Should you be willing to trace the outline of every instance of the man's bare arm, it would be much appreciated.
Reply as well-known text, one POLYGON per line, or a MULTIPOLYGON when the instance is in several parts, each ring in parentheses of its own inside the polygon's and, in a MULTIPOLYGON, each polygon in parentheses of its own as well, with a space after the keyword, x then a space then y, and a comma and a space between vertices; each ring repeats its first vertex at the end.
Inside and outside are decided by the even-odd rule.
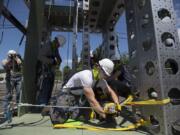
POLYGON ((15 59, 18 65, 19 64, 20 65, 21 63, 22 65, 22 63, 21 59, 16 56, 15 59))
POLYGON ((110 94, 112 99, 114 103, 118 104, 119 102, 118 96, 116 94, 109 85, 108 87, 107 85, 107 89, 110 94))
POLYGON ((101 117, 105 118, 106 116, 103 110, 103 109, 95 98, 94 92, 93 92, 92 88, 84 88, 84 94, 88 100, 91 106, 101 117))

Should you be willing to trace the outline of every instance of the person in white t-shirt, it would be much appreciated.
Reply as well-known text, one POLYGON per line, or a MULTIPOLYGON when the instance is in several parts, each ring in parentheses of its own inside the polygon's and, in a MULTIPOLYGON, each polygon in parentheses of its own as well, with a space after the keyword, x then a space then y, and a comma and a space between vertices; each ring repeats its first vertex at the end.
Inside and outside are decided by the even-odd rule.
POLYGON ((101 87, 105 93, 109 95, 112 99, 113 102, 120 108, 118 98, 115 92, 110 88, 105 79, 110 76, 114 68, 114 64, 110 59, 104 58, 98 62, 98 65, 96 69, 95 67, 91 70, 85 70, 75 73, 67 82, 63 87, 63 91, 65 91, 69 88, 71 88, 72 90, 71 92, 74 94, 81 94, 83 93, 87 99, 90 105, 102 118, 106 118, 106 115, 102 107, 99 103, 95 97, 94 91, 93 90, 93 86, 95 81, 100 80, 98 84, 98 87, 101 87), (74 87, 75 89, 74 91, 73 89, 74 87))

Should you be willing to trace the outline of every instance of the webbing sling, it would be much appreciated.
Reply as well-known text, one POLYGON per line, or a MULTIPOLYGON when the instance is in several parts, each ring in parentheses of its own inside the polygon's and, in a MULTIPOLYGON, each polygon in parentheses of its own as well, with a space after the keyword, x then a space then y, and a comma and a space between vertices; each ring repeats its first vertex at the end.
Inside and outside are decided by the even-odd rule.
POLYGON ((80 125, 72 125, 68 123, 69 124, 64 123, 66 124, 57 124, 52 127, 55 128, 70 128, 83 129, 87 130, 102 131, 123 131, 132 130, 136 129, 141 126, 144 126, 149 123, 148 121, 144 121, 142 118, 141 120, 134 124, 132 124, 128 126, 120 128, 108 128, 98 127, 87 125, 82 125, 84 124, 80 125))
MULTIPOLYGON (((146 121, 142 119, 140 119, 137 123, 133 124, 130 125, 122 128, 106 128, 98 127, 82 125, 71 125, 61 124, 57 124, 52 127, 56 128, 75 128, 80 129, 93 130, 112 131, 124 131, 137 129, 139 127, 144 126, 150 124, 150 120, 146 121)), ((130 106, 133 105, 131 106, 138 105, 136 106, 143 105, 165 105, 171 102, 171 100, 169 98, 161 100, 157 100, 153 99, 144 101, 138 101, 132 102, 133 98, 131 95, 122 103, 121 102, 121 106, 126 106, 126 105, 130 106)))

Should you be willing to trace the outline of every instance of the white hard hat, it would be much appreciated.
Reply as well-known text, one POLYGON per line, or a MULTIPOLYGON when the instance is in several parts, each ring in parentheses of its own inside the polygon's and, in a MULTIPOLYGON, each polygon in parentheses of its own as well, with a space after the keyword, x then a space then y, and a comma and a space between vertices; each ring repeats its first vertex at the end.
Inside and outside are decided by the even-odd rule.
POLYGON ((60 35, 58 35, 54 38, 57 38, 57 40, 61 47, 65 44, 66 40, 64 36, 60 35))
POLYGON ((17 52, 13 50, 9 50, 7 54, 8 55, 15 55, 16 53, 17 52))
POLYGON ((109 59, 105 58, 101 60, 100 59, 99 64, 106 74, 108 76, 110 76, 114 68, 114 63, 109 59))

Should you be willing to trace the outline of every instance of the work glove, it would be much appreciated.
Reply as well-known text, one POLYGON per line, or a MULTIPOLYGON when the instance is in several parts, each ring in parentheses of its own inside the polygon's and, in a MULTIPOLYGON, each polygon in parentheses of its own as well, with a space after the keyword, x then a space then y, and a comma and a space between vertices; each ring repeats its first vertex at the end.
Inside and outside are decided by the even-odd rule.
POLYGON ((105 114, 113 114, 117 113, 116 106, 114 103, 106 103, 104 107, 104 110, 105 114))

